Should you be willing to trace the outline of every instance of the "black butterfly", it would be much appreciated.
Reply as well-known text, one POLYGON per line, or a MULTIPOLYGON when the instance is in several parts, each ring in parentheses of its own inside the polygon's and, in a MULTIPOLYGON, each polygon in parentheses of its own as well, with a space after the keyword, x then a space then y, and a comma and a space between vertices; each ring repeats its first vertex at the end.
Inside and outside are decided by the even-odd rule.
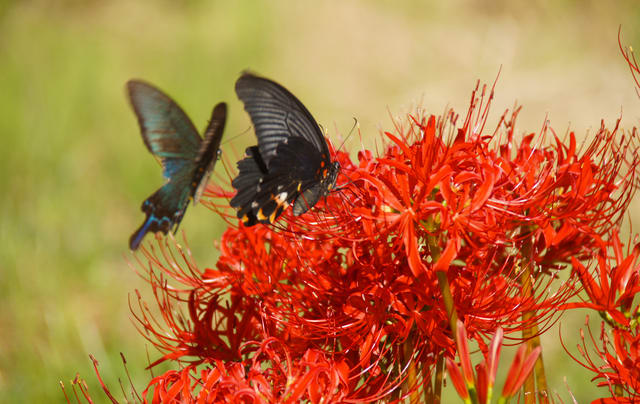
POLYGON ((231 206, 237 209, 237 215, 248 227, 257 223, 272 223, 289 205, 293 203, 293 215, 299 216, 315 205, 320 198, 327 195, 335 185, 340 166, 338 162, 332 162, 327 144, 320 128, 311 114, 295 96, 276 82, 245 72, 237 81, 235 89, 253 123, 259 145, 247 148, 245 158, 238 162, 239 174, 232 182, 233 187, 237 189, 237 193, 230 202, 231 206))
POLYGON ((132 80, 127 83, 128 94, 133 108, 137 116, 144 142, 150 152, 160 158, 163 166, 163 175, 167 181, 163 186, 143 202, 141 209, 146 215, 145 221, 130 238, 129 245, 132 250, 137 249, 145 234, 149 231, 153 232, 162 231, 165 235, 172 228, 176 231, 190 200, 196 204, 202 193, 216 161, 225 124, 227 112, 226 103, 218 103, 213 110, 209 124, 202 139, 192 122, 185 113, 170 97, 150 84, 140 81, 132 80))

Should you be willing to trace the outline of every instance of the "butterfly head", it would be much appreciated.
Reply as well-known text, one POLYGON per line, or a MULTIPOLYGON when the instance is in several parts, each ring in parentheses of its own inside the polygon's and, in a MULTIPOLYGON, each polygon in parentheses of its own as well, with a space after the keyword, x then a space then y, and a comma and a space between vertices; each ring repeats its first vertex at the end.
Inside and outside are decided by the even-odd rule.
POLYGON ((337 180, 337 177, 340 171, 341 166, 337 161, 330 164, 326 174, 322 180, 322 185, 323 185, 322 189, 324 190, 324 196, 328 195, 330 191, 334 188, 337 180))

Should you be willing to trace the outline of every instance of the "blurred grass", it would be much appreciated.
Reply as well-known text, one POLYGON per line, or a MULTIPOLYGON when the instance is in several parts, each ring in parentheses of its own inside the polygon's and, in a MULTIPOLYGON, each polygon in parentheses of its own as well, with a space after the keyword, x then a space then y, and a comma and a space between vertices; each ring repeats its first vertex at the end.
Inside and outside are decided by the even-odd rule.
MULTIPOLYGON (((438 114, 449 104, 463 114, 476 79, 491 83, 502 65, 492 121, 516 100, 525 106, 519 124, 520 131, 538 131, 547 113, 559 134, 569 126, 581 136, 605 119, 611 126, 624 107, 623 128, 637 124, 639 103, 629 74, 616 46, 618 25, 622 23, 625 43, 639 45, 637 1, 616 1, 615 6, 595 1, 529 2, 517 6, 505 1, 431 3, 416 1, 284 2, 126 1, 0 1, 0 190, 0 396, 0 402, 49 402, 62 400, 57 380, 70 381, 78 371, 86 378, 98 402, 101 396, 87 355, 91 353, 99 359, 103 375, 111 387, 124 375, 118 352, 124 352, 138 389, 147 383, 145 343, 131 324, 127 298, 134 289, 146 286, 127 266, 127 238, 143 219, 139 204, 162 183, 159 167, 143 146, 136 121, 124 97, 124 82, 136 76, 156 84, 175 98, 201 129, 205 124, 212 106, 221 99, 230 102, 230 119, 223 148, 230 161, 254 140, 246 117, 232 90, 239 72, 248 68, 280 81, 297 94, 336 140, 351 129, 353 116, 358 117, 368 148, 378 142, 378 128, 389 128, 388 111, 401 115, 417 103, 438 114)), ((557 343, 557 331, 544 336, 551 387, 569 402, 564 376, 579 402, 586 402, 596 391, 583 371, 564 355, 557 343)), ((217 253, 212 243, 224 229, 215 215, 201 207, 191 207, 182 224, 201 267, 214 266, 217 253)), ((563 320, 563 335, 574 347, 582 317, 563 320)), ((359 148, 359 140, 351 137, 351 150, 359 148)))

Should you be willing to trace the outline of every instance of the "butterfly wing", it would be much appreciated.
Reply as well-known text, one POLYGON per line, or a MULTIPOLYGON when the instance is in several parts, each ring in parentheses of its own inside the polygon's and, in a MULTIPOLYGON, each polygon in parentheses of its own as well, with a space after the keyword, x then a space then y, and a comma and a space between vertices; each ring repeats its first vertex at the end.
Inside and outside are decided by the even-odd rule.
POLYGON ((259 223, 272 223, 290 204, 294 202, 294 214, 299 215, 305 212, 319 200, 326 192, 323 180, 329 173, 328 168, 332 167, 328 147, 320 129, 312 115, 297 98, 282 86, 268 79, 245 73, 236 82, 236 91, 252 120, 258 141, 258 146, 247 149, 247 157, 238 163, 239 173, 232 183, 238 191, 230 203, 238 209, 238 216, 247 226, 259 223))
POLYGON ((148 83, 137 80, 130 80, 127 84, 128 95, 135 113, 136 113, 144 142, 150 152, 164 160, 174 158, 193 160, 197 157, 202 139, 191 121, 184 111, 168 96, 160 90, 148 83))
POLYGON ((280 144, 269 168, 265 164, 260 155, 259 147, 255 146, 247 149, 246 157, 238 163, 239 173, 231 184, 239 191, 231 201, 231 206, 238 207, 238 217, 242 219, 246 226, 258 223, 272 223, 290 204, 294 203, 294 214, 298 215, 303 213, 316 203, 321 194, 314 199, 310 196, 300 197, 304 193, 313 188, 315 184, 322 184, 316 180, 316 167, 323 165, 319 154, 310 143, 300 137, 292 137, 285 143, 280 144))
POLYGON ((131 250, 136 250, 147 232, 156 232, 160 231, 166 234, 170 230, 176 230, 183 217, 187 207, 192 189, 189 185, 193 171, 193 162, 186 160, 181 160, 185 167, 180 167, 180 163, 177 159, 173 162, 176 173, 165 184, 142 203, 141 210, 146 214, 146 218, 142 225, 134 232, 129 241, 129 246, 131 250))
POLYGON ((246 148, 245 157, 237 163, 239 171, 238 176, 232 180, 232 185, 237 191, 236 195, 230 200, 230 205, 238 209, 237 215, 246 225, 250 226, 259 222, 253 208, 258 207, 253 203, 256 199, 258 194, 261 190, 260 184, 264 176, 268 174, 266 166, 262 160, 258 146, 246 148))
POLYGON ((214 107, 209 124, 205 132, 204 139, 201 144, 195 163, 194 177, 192 181, 192 187, 195 187, 192 193, 194 205, 198 202, 205 188, 218 157, 219 149, 225 125, 227 113, 227 108, 226 103, 219 103, 214 107))
POLYGON ((169 181, 142 203, 141 210, 147 214, 145 221, 140 227, 130 238, 130 249, 136 250, 146 233, 161 231, 166 234, 175 224, 176 230, 188 206, 189 197, 193 197, 194 203, 198 200, 215 165, 225 125, 227 111, 225 103, 219 103, 214 109, 207 129, 195 162, 195 170, 192 160, 174 158, 168 159, 170 170, 169 181))
POLYGON ((278 145, 284 142, 289 138, 295 136, 302 137, 312 144, 317 151, 321 153, 324 159, 329 159, 329 150, 321 130, 316 121, 304 105, 292 94, 286 89, 277 83, 268 79, 256 76, 250 73, 245 73, 237 80, 235 88, 237 95, 244 104, 244 108, 249 114, 255 129, 261 156, 267 167, 274 156, 278 145))
POLYGON ((132 80, 127 83, 128 93, 133 109, 137 116, 143 140, 150 152, 160 158, 163 166, 163 176, 168 180, 163 186, 143 202, 141 209, 147 216, 142 225, 130 238, 130 248, 135 251, 146 233, 161 231, 166 234, 171 228, 177 229, 195 188, 191 185, 202 140, 193 124, 186 114, 170 97, 150 84, 136 80, 132 80))

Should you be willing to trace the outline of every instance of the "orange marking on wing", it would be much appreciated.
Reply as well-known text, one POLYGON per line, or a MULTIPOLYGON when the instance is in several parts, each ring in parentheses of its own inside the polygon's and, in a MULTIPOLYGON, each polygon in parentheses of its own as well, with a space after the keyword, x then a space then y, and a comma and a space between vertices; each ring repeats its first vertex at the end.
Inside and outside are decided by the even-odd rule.
POLYGON ((266 220, 268 218, 263 214, 262 209, 260 209, 257 214, 257 218, 262 221, 266 220))

